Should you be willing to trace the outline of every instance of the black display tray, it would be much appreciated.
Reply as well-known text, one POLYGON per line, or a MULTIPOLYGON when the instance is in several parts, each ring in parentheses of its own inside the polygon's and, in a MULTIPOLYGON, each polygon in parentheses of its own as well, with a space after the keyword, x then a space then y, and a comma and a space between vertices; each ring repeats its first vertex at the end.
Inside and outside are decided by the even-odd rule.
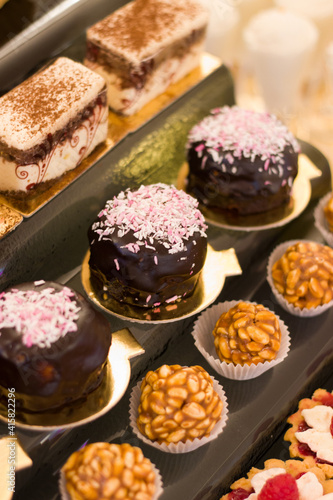
MULTIPOLYGON (((234 247, 243 271, 242 276, 228 278, 217 301, 242 299, 260 302, 276 312, 288 326, 291 336, 291 350, 285 361, 256 379, 241 382, 226 379, 216 374, 197 350, 190 334, 195 317, 163 325, 138 324, 108 316, 113 332, 127 326, 146 352, 131 362, 132 374, 129 387, 121 401, 107 414, 96 421, 77 428, 42 433, 28 430, 16 430, 22 445, 33 461, 33 466, 17 473, 14 500, 59 500, 58 485, 58 472, 70 454, 87 442, 101 441, 126 442, 139 446, 161 471, 165 490, 160 500, 218 500, 233 481, 269 452, 276 439, 280 440, 287 415, 294 410, 299 398, 327 382, 332 372, 333 340, 331 333, 333 309, 318 317, 303 319, 292 316, 278 306, 266 281, 266 263, 272 248, 281 241, 302 238, 324 242, 314 225, 313 210, 319 198, 331 188, 330 166, 319 151, 303 144, 322 173, 321 178, 312 181, 313 195, 309 206, 299 218, 283 227, 256 232, 234 231, 210 226, 208 232, 209 242, 217 251, 234 247), (165 454, 144 444, 134 435, 129 426, 128 411, 130 390, 147 370, 156 368, 164 363, 200 364, 221 383, 225 391, 229 407, 229 419, 223 433, 214 441, 190 453, 179 455, 165 454)), ((222 66, 208 78, 121 142, 91 169, 0 242, 0 290, 21 281, 40 279, 56 279, 84 293, 80 277, 80 267, 88 246, 87 229, 106 200, 123 189, 153 182, 176 182, 179 170, 183 164, 187 130, 213 108, 234 102, 233 82, 227 68, 222 66)), ((6 434, 6 426, 0 424, 0 434, 6 434)))
POLYGON ((29 74, 50 58, 57 55, 79 37, 82 37, 82 51, 84 51, 84 30, 119 7, 126 3, 126 0, 9 0, 0 10, 0 95, 6 92, 26 78, 29 74))

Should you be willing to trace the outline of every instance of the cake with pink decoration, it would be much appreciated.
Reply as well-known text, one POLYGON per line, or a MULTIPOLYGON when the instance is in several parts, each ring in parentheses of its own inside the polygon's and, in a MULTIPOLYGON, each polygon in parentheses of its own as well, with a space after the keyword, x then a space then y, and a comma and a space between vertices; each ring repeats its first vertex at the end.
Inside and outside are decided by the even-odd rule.
POLYGON ((61 56, 53 63, 0 98, 0 114, 1 118, 0 139, 0 192, 23 196, 35 192, 37 188, 47 186, 47 182, 53 181, 76 167, 107 137, 108 117, 106 86, 104 79, 81 64, 61 56))
POLYGON ((142 307, 157 307, 174 303, 189 296, 195 289, 206 258, 207 246, 206 226, 203 216, 197 207, 199 203, 194 198, 170 185, 160 183, 141 187, 135 191, 127 190, 107 202, 88 231, 90 250, 90 258, 89 262, 91 283, 97 296, 105 300, 111 298, 119 302, 142 307))
POLYGON ((87 49, 84 63, 89 67, 103 76, 108 84, 108 96, 110 108, 119 113, 126 115, 132 115, 137 112, 147 103, 166 90, 169 85, 178 81, 200 64, 209 16, 208 12, 198 0, 135 0, 128 3, 107 17, 98 22, 87 30, 87 49))
POLYGON ((100 385, 104 377, 107 358, 112 339, 110 325, 104 316, 93 308, 85 298, 74 290, 55 282, 40 281, 32 283, 24 283, 0 293, 0 400, 5 401, 8 391, 15 391, 16 412, 41 412, 55 410, 84 398, 100 385))
POLYGON ((189 172, 187 180, 187 191, 196 197, 203 206, 238 215, 248 215, 266 212, 279 207, 287 206, 290 201, 294 180, 298 172, 298 158, 300 146, 290 131, 272 114, 242 109, 237 106, 225 106, 216 109, 190 130, 186 149, 189 172))

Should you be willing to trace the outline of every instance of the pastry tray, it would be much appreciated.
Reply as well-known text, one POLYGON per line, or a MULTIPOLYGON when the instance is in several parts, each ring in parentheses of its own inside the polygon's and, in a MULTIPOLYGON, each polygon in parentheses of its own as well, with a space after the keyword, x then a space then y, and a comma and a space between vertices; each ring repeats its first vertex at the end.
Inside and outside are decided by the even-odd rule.
MULTIPOLYGON (((287 416, 295 408, 300 397, 327 383, 332 371, 333 343, 331 332, 333 309, 319 316, 305 319, 292 316, 278 306, 266 280, 265 271, 268 257, 273 247, 283 241, 297 238, 312 239, 323 242, 320 232, 314 227, 313 210, 319 198, 331 189, 330 167, 326 159, 314 146, 309 145, 308 152, 310 159, 321 172, 321 176, 311 180, 311 201, 299 217, 283 226, 261 231, 236 231, 209 225, 207 239, 216 252, 233 248, 243 271, 241 275, 229 277, 216 301, 245 299, 258 302, 275 311, 289 328, 291 339, 290 352, 284 361, 259 377, 248 381, 229 380, 215 373, 196 348, 191 333, 196 315, 165 324, 129 323, 125 318, 107 315, 113 332, 127 327, 146 353, 131 360, 131 377, 125 394, 113 408, 98 419, 73 428, 47 430, 30 428, 16 429, 17 440, 33 462, 31 466, 17 471, 14 500, 60 500, 58 489, 58 472, 70 454, 89 441, 127 442, 141 447, 144 453, 160 469, 165 489, 159 500, 218 500, 233 480, 238 478, 267 453, 281 433, 287 416), (162 364, 202 365, 223 387, 228 401, 229 417, 226 427, 216 440, 189 453, 176 455, 164 453, 142 443, 131 430, 129 423, 129 401, 131 390, 148 370, 155 369, 162 364)), ((205 79, 138 129, 129 134, 91 168, 32 216, 24 220, 0 242, 0 291, 13 284, 24 280, 55 279, 85 294, 81 279, 81 265, 87 250, 87 229, 107 199, 127 187, 138 187, 141 183, 162 182, 175 183, 184 158, 187 131, 214 107, 234 103, 233 83, 226 66, 221 66, 205 79)), ((0 434, 8 435, 8 427, 1 422, 0 434)))
POLYGON ((95 0, 91 3, 91 0, 8 0, 0 10, 0 95, 6 92, 26 78, 33 69, 40 65, 66 48, 78 38, 83 37, 80 49, 80 55, 84 50, 84 30, 114 10, 125 4, 127 0, 95 0))

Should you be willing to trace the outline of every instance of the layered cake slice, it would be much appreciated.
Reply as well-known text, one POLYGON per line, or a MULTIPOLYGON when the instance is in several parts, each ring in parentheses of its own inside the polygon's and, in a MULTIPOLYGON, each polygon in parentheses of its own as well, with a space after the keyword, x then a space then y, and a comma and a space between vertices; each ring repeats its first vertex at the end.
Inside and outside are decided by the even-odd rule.
POLYGON ((136 0, 126 5, 88 29, 87 34, 87 48, 85 64, 102 75, 107 81, 109 89, 108 97, 110 106, 114 111, 127 115, 132 115, 142 108, 145 104, 163 92, 171 84, 182 78, 199 64, 208 20, 208 12, 195 0, 136 0))
POLYGON ((1 127, 0 132, 0 191, 15 194, 26 194, 43 183, 58 178, 68 171, 74 168, 102 142, 107 138, 108 112, 105 80, 81 64, 67 58, 61 57, 45 69, 30 78, 0 98, 1 127))

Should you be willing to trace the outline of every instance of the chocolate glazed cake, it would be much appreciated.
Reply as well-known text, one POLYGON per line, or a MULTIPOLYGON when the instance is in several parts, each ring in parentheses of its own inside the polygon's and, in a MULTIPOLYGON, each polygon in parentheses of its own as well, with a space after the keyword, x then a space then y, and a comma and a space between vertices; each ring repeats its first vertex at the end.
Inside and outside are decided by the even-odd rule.
POLYGON ((273 115, 240 109, 236 106, 230 107, 226 106, 214 110, 190 131, 188 138, 187 155, 189 170, 187 190, 204 205, 210 208, 215 208, 240 215, 247 215, 265 212, 289 203, 294 180, 298 172, 298 156, 300 149, 296 140, 284 125, 273 115))
POLYGON ((112 200, 108 201, 89 230, 88 235, 90 246, 90 258, 89 262, 92 286, 100 299, 106 300, 110 297, 118 301, 143 307, 157 307, 162 303, 169 304, 187 296, 193 292, 205 261, 207 249, 206 228, 202 214, 197 208, 197 201, 185 193, 165 184, 155 184, 148 186, 142 186, 136 191, 122 192, 112 200))
POLYGON ((26 412, 39 412, 53 410, 83 398, 99 386, 102 380, 111 341, 110 325, 103 315, 95 310, 80 294, 58 283, 41 281, 33 283, 23 283, 0 294, 0 396, 5 399, 8 389, 15 388, 16 410, 26 412))

